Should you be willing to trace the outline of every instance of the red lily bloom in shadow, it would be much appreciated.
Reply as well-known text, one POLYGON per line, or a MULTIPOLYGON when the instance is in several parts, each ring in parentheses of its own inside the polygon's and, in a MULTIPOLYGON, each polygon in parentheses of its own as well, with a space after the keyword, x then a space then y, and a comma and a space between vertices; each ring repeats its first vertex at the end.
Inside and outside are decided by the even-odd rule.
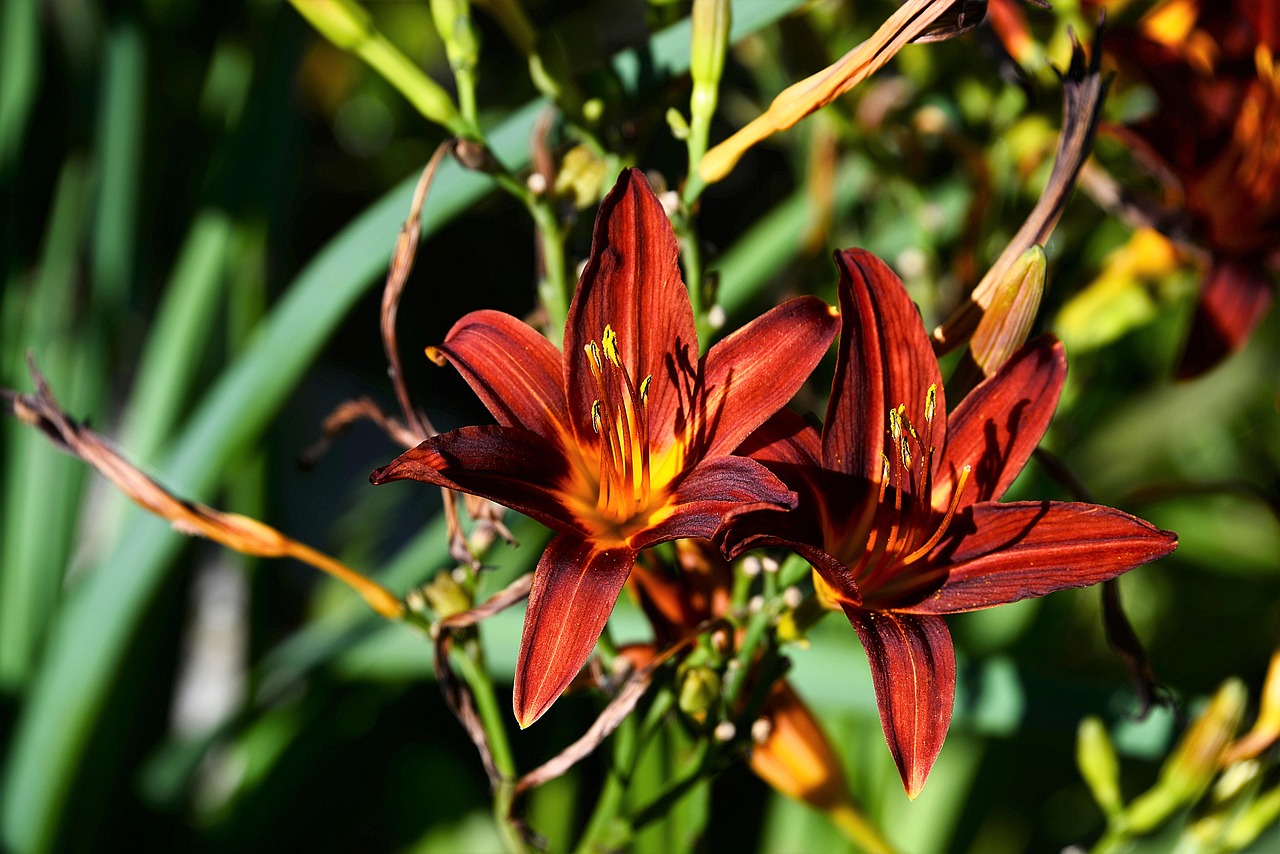
POLYGON ((769 466, 800 495, 799 509, 784 513, 765 508, 743 511, 725 528, 725 547, 731 555, 765 544, 786 546, 812 562, 820 595, 842 609, 858 633, 869 658, 885 735, 909 797, 918 795, 945 738, 952 712, 956 676, 953 644, 941 614, 975 610, 1106 580, 1173 551, 1176 536, 1116 509, 1088 504, 1035 501, 999 503, 998 499, 1018 475, 1050 422, 1067 369, 1061 344, 1048 336, 1028 345, 968 395, 948 418, 937 363, 921 320, 902 283, 882 261, 860 249, 838 253, 842 330, 832 394, 821 435, 790 412, 779 413, 739 449, 769 466))
POLYGON ((1280 49, 1280 12, 1274 3, 1249 1, 1201 3, 1191 0, 1175 0, 1154 9, 1131 29, 1113 31, 1104 43, 1125 77, 1148 84, 1159 100, 1155 112, 1131 126, 1105 129, 1131 146, 1169 187, 1164 204, 1170 210, 1156 218, 1161 229, 1208 251, 1208 266, 1179 375, 1189 377, 1204 372, 1244 345, 1273 300, 1273 274, 1280 266, 1280 201, 1275 190, 1280 181, 1280 80, 1276 54, 1280 49))
POLYGON ((626 170, 599 209, 589 258, 568 314, 563 354, 527 324, 499 311, 478 311, 461 318, 431 357, 454 364, 496 418, 498 425, 468 427, 432 437, 370 476, 374 484, 409 478, 481 496, 531 516, 557 532, 535 569, 514 683, 514 714, 523 728, 542 715, 572 680, 593 649, 640 549, 677 538, 711 537, 729 512, 750 501, 792 507, 795 496, 761 464, 732 453, 745 437, 791 398, 828 348, 838 326, 832 309, 816 297, 800 297, 781 305, 716 344, 700 361, 694 319, 677 263, 678 245, 669 221, 640 171, 626 170))

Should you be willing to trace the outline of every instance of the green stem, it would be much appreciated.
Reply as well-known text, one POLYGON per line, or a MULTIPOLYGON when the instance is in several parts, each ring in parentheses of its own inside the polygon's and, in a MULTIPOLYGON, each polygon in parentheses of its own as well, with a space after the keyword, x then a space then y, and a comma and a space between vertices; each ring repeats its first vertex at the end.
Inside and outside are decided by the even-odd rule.
POLYGON ((678 217, 678 230, 685 277, 700 346, 705 351, 709 344, 712 330, 707 322, 707 310, 703 271, 700 243, 695 223, 690 215, 678 217))
POLYGON ((534 199, 528 206, 534 220, 542 253, 543 267, 543 277, 537 288, 547 317, 546 326, 547 337, 554 343, 559 343, 567 316, 569 295, 564 251, 563 234, 549 202, 534 199))
POLYGON ((499 709, 492 681, 482 661, 482 651, 477 636, 472 636, 451 657, 456 668, 470 689, 499 779, 493 802, 493 815, 499 831, 508 850, 520 854, 528 850, 520 833, 510 820, 511 809, 516 778, 516 765, 507 734, 504 717, 499 709))

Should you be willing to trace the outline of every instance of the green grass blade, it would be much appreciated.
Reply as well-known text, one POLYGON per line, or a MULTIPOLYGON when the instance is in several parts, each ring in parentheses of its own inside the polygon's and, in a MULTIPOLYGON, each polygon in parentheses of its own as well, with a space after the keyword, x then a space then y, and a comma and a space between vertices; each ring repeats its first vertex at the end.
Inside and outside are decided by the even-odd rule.
MULTIPOLYGON (((84 472, 83 466, 50 446, 43 437, 15 422, 5 423, 5 511, 0 570, 0 690, 17 691, 30 676, 66 564, 84 472)), ((77 272, 74 261, 84 228, 90 175, 82 158, 72 158, 63 167, 56 188, 37 274, 31 284, 25 312, 18 324, 21 337, 37 356, 44 371, 61 388, 69 402, 85 405, 80 379, 82 357, 90 354, 73 333, 77 272)), ((4 381, 17 388, 29 384, 20 353, 14 352, 15 361, 4 365, 4 381)))
POLYGON ((107 43, 102 94, 99 100, 97 148, 100 159, 98 171, 99 182, 92 248, 92 278, 94 285, 96 310, 108 312, 108 319, 115 319, 127 302, 133 271, 139 174, 142 151, 145 80, 145 48, 137 28, 126 22, 111 32, 107 43))
POLYGON ((41 56, 38 22, 38 0, 6 0, 0 13, 3 24, 0 28, 0 176, 7 175, 19 151, 38 87, 41 56))
POLYGON ((210 320, 216 313, 218 301, 225 284, 231 223, 223 212, 206 210, 196 217, 180 252, 140 360, 140 367, 121 433, 121 445, 134 459, 153 459, 178 422, 183 403, 189 398, 195 369, 213 327, 210 320))

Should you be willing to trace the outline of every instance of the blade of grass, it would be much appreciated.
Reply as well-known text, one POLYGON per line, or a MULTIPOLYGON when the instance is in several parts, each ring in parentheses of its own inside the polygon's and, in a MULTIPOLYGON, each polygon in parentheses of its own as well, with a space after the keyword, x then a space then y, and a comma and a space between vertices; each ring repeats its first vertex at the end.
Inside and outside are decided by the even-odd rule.
MULTIPOLYGON (((84 468, 52 447, 39 435, 15 423, 5 424, 5 502, 3 562, 0 566, 0 688, 13 692, 25 683, 32 671, 67 561, 84 472, 84 468)), ((25 316, 20 319, 21 339, 46 353, 48 373, 67 390, 68 398, 83 407, 88 401, 82 392, 80 368, 91 349, 81 346, 73 330, 78 274, 75 261, 84 230, 90 174, 82 157, 73 157, 65 163, 59 176, 36 275, 29 288, 25 316)), ((21 378, 21 362, 4 365, 5 382, 21 378)))
POLYGON ((199 213, 192 224, 177 258, 139 362, 140 366, 121 431, 120 445, 136 460, 153 459, 178 422, 183 405, 190 396, 194 373, 213 328, 210 319, 215 316, 225 282, 231 223, 221 211, 206 210, 199 213))
POLYGON ((139 173, 142 150, 144 99, 145 48, 137 28, 131 23, 123 23, 110 32, 106 52, 102 92, 98 101, 97 151, 100 158, 98 173, 99 181, 91 256, 95 309, 114 321, 127 303, 133 270, 139 173))
POLYGON ((6 177, 19 152, 39 83, 39 72, 41 57, 38 21, 38 0, 6 0, 1 11, 3 25, 0 29, 0 177, 6 177))

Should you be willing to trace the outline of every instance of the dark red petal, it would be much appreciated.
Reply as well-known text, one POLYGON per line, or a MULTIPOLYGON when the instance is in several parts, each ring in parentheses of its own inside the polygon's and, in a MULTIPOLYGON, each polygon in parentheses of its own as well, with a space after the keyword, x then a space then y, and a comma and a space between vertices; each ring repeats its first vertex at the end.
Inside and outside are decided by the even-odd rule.
POLYGON ((1217 258, 1213 263, 1202 286, 1197 309, 1179 372, 1179 378, 1192 378, 1212 368, 1223 358, 1243 347, 1272 302, 1273 292, 1265 271, 1257 265, 1231 259, 1217 258))
POLYGON ((976 610, 1075 587, 1083 587, 1113 578, 1128 570, 1171 553, 1177 546, 1176 535, 1114 508, 1088 504, 1044 501, 978 504, 953 522, 953 528, 968 528, 956 545, 945 545, 927 559, 938 564, 951 563, 944 585, 923 601, 906 609, 914 613, 950 613, 976 610))
POLYGON ((579 533, 580 529, 567 505, 560 488, 569 478, 568 462, 559 448, 537 434, 520 428, 489 425, 468 427, 431 437, 370 475, 370 481, 376 485, 397 480, 412 479, 480 496, 518 511, 558 531, 579 533))
POLYGON ((869 659, 884 733, 908 796, 913 799, 919 794, 945 740, 953 710, 956 676, 954 647, 945 623, 940 617, 865 610, 846 605, 844 610, 857 632, 869 659))
POLYGON ((727 456, 705 461, 694 468, 678 485, 668 501, 669 513, 653 526, 632 536, 628 543, 637 549, 678 538, 696 538, 711 539, 729 514, 745 505, 766 505, 790 508, 795 505, 796 496, 780 480, 761 464, 743 457, 727 456))
POLYGON ((694 447, 704 455, 711 456, 730 452, 769 417, 782 408, 796 393, 826 352, 838 329, 839 321, 831 307, 816 297, 798 297, 774 308, 713 346, 707 354, 705 376, 705 435, 694 447))
POLYGON ((615 331, 621 361, 637 387, 648 375, 653 377, 648 397, 649 420, 655 444, 662 444, 675 421, 678 399, 674 376, 677 371, 693 372, 698 361, 698 345, 691 305, 678 266, 678 244, 668 218, 640 170, 625 170, 598 210, 590 254, 568 314, 564 340, 565 383, 577 436, 586 444, 594 441, 590 409, 598 395, 583 349, 590 342, 600 342, 606 324, 615 331))
POLYGON ((749 436, 734 453, 739 455, 748 456, 768 465, 778 463, 817 470, 821 464, 821 439, 819 433, 799 415, 787 409, 781 409, 749 436))
POLYGON ((835 253, 841 276, 839 286, 841 326, 836 372, 822 435, 824 467, 871 482, 880 482, 888 409, 904 403, 906 416, 923 436, 926 393, 931 384, 936 386, 937 400, 932 444, 940 453, 945 446, 945 400, 936 358, 920 317, 900 279, 881 260, 864 250, 856 249, 835 253))
POLYGON ((1051 336, 1044 336, 1022 348, 999 371, 972 390, 959 404, 949 418, 947 445, 935 468, 933 506, 944 511, 950 504, 962 467, 967 464, 973 468, 961 500, 960 509, 979 502, 999 499, 1016 478, 1040 441, 1054 414, 1066 374, 1066 359, 1061 343, 1051 336))
POLYGON ((827 583, 846 600, 853 604, 861 604, 862 598, 855 577, 846 565, 823 548, 823 533, 814 514, 806 512, 803 504, 795 511, 781 511, 769 509, 749 508, 733 513, 717 537, 726 555, 731 559, 755 548, 778 547, 785 548, 800 556, 819 572, 827 583))
POLYGON ((536 567, 526 615, 515 677, 513 702, 516 720, 523 729, 543 715, 575 677, 591 653, 613 609, 634 563, 636 551, 625 548, 598 550, 591 542, 569 535, 560 535, 550 542, 536 567))
POLYGON ((561 355, 551 343, 524 322, 499 311, 483 310, 469 313, 454 325, 443 344, 436 348, 455 366, 501 425, 525 428, 555 441, 569 427, 561 355))

